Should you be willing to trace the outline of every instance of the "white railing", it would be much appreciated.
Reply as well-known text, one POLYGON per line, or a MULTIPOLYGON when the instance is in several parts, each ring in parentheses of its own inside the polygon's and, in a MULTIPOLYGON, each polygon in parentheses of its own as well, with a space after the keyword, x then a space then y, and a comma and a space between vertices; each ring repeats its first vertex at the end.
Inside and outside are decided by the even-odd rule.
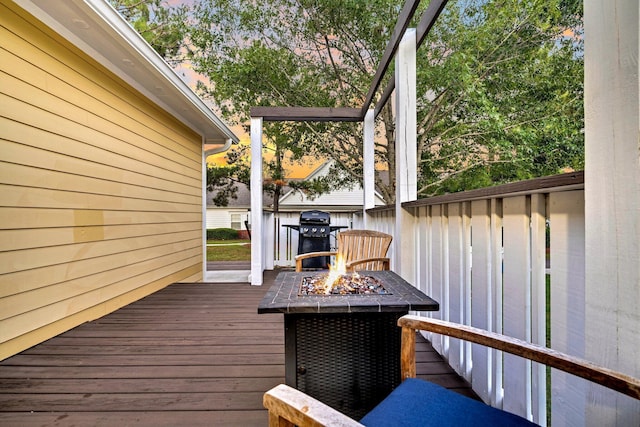
MULTIPOLYGON (((583 177, 580 172, 406 203, 402 207, 412 214, 414 241, 412 283, 440 303, 440 310, 430 316, 482 328, 548 346, 549 330, 551 347, 578 356, 584 356, 584 341, 581 337, 584 326, 584 264, 585 246, 583 177)), ((527 362, 520 358, 441 336, 429 337, 436 350, 443 355, 457 372, 471 383, 476 393, 487 403, 521 415, 543 425, 547 424, 548 385, 545 367, 527 362)), ((394 234, 394 211, 392 207, 367 210, 369 228, 394 234)), ((564 376, 554 372, 552 382, 559 399, 553 394, 551 408, 555 411, 560 398, 565 403, 573 397, 563 389, 567 381, 564 376)))
MULTIPOLYGON (((295 267, 295 256, 298 252, 298 231, 286 227, 286 225, 299 225, 300 212, 280 212, 276 214, 264 211, 263 214, 263 228, 266 232, 266 236, 273 236, 273 239, 270 238, 265 241, 265 260, 264 264, 267 270, 276 267, 295 267)), ((357 215, 352 212, 333 212, 329 211, 331 218, 331 226, 341 226, 349 228, 361 228, 362 224, 362 214, 357 215)), ((330 244, 333 251, 337 246, 336 236, 335 232, 330 235, 330 244)))

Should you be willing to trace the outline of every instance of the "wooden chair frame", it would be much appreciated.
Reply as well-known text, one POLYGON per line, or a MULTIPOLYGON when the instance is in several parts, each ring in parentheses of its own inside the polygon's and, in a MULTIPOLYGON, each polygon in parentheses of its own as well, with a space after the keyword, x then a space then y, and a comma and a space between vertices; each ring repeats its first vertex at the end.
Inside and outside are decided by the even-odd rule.
POLYGON ((324 256, 324 257, 342 255, 344 259, 347 272, 352 272, 358 270, 389 270, 390 261, 386 254, 390 245, 392 240, 392 236, 388 234, 372 230, 354 230, 341 231, 338 235, 338 247, 337 251, 326 251, 312 252, 298 255, 295 257, 297 273, 302 271, 302 261, 306 259, 324 256))
MULTIPOLYGON (((401 370, 403 379, 416 377, 415 356, 416 330, 422 330, 457 338, 486 346, 529 359, 583 378, 640 400, 640 380, 578 358, 547 348, 503 335, 468 326, 440 320, 408 315, 398 319, 398 326, 402 327, 401 370)), ((269 412, 269 422, 271 427, 310 426, 339 426, 354 427, 363 425, 356 421, 311 397, 291 387, 281 384, 264 393, 263 403, 269 412)))

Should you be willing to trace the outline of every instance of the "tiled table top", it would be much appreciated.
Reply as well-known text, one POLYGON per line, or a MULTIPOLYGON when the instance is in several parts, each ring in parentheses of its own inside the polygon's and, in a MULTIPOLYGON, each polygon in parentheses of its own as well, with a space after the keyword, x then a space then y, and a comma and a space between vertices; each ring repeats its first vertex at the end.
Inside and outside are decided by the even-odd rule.
POLYGON ((391 294, 375 295, 330 295, 326 296, 312 295, 302 296, 298 295, 301 282, 303 278, 318 274, 318 272, 283 272, 278 275, 274 283, 258 306, 258 313, 334 313, 379 312, 438 311, 440 304, 414 287, 392 271, 361 271, 360 274, 374 277, 382 282, 385 288, 391 294))

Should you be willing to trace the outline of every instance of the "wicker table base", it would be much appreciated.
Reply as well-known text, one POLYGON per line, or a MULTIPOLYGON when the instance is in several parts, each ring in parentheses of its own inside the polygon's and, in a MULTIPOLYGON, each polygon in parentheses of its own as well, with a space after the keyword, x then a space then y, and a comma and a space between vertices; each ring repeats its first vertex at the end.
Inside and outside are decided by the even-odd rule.
POLYGON ((400 330, 397 326, 397 319, 404 313, 353 313, 351 314, 293 314, 285 315, 285 358, 286 380, 287 384, 296 388, 355 419, 360 419, 388 395, 400 382, 400 330))
POLYGON ((386 295, 333 295, 329 296, 299 295, 299 288, 303 278, 313 273, 306 272, 298 273, 290 272, 280 273, 258 307, 258 313, 283 313, 285 317, 285 368, 287 384, 300 390, 355 419, 359 419, 386 397, 400 382, 400 343, 401 331, 397 324, 397 319, 411 310, 438 310, 439 304, 391 271, 359 272, 380 279, 390 293, 386 295))

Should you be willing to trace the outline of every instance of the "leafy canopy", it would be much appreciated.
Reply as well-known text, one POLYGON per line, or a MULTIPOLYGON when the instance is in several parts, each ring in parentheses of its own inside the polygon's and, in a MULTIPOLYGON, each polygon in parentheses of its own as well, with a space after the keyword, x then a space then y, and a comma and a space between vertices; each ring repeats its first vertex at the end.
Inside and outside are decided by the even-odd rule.
POLYGON ((189 29, 187 24, 189 8, 186 4, 170 7, 161 0, 109 0, 114 7, 153 48, 168 62, 175 65, 184 61, 188 50, 186 42, 189 29))
MULTIPOLYGON (((451 0, 418 53, 417 65, 418 103, 418 167, 419 197, 480 187, 583 167, 583 113, 582 2, 578 0, 451 0)), ((195 3, 177 34, 186 35, 186 54, 194 69, 209 78, 210 84, 201 84, 199 89, 219 107, 227 120, 247 125, 251 106, 282 106, 361 107, 404 1, 396 0, 281 0, 249 1, 229 0, 203 0, 195 3)), ((266 168, 271 177, 266 182, 286 182, 283 158, 301 162, 306 155, 321 159, 329 158, 354 181, 362 180, 362 124, 346 123, 287 123, 265 123, 264 133, 274 156, 266 168)), ((395 169, 395 131, 391 103, 386 104, 378 119, 376 138, 376 163, 382 168, 395 169)), ((395 194, 393 175, 386 182, 376 173, 376 187, 389 203, 395 194)), ((244 180, 238 154, 231 158, 227 174, 238 180, 244 180)), ((342 180, 318 187, 317 191, 348 183, 342 180)), ((155 11, 160 0, 145 1, 155 11)), ((422 2, 416 20, 429 2, 422 2)), ((132 5, 136 0, 118 0, 132 5)), ((151 15, 151 21, 165 14, 151 15)))
POLYGON ((566 169, 581 169, 584 165, 583 145, 583 71, 581 27, 582 6, 580 1, 504 1, 458 1, 454 7, 448 7, 418 56, 419 122, 420 193, 425 194, 451 192, 558 173, 566 169))

